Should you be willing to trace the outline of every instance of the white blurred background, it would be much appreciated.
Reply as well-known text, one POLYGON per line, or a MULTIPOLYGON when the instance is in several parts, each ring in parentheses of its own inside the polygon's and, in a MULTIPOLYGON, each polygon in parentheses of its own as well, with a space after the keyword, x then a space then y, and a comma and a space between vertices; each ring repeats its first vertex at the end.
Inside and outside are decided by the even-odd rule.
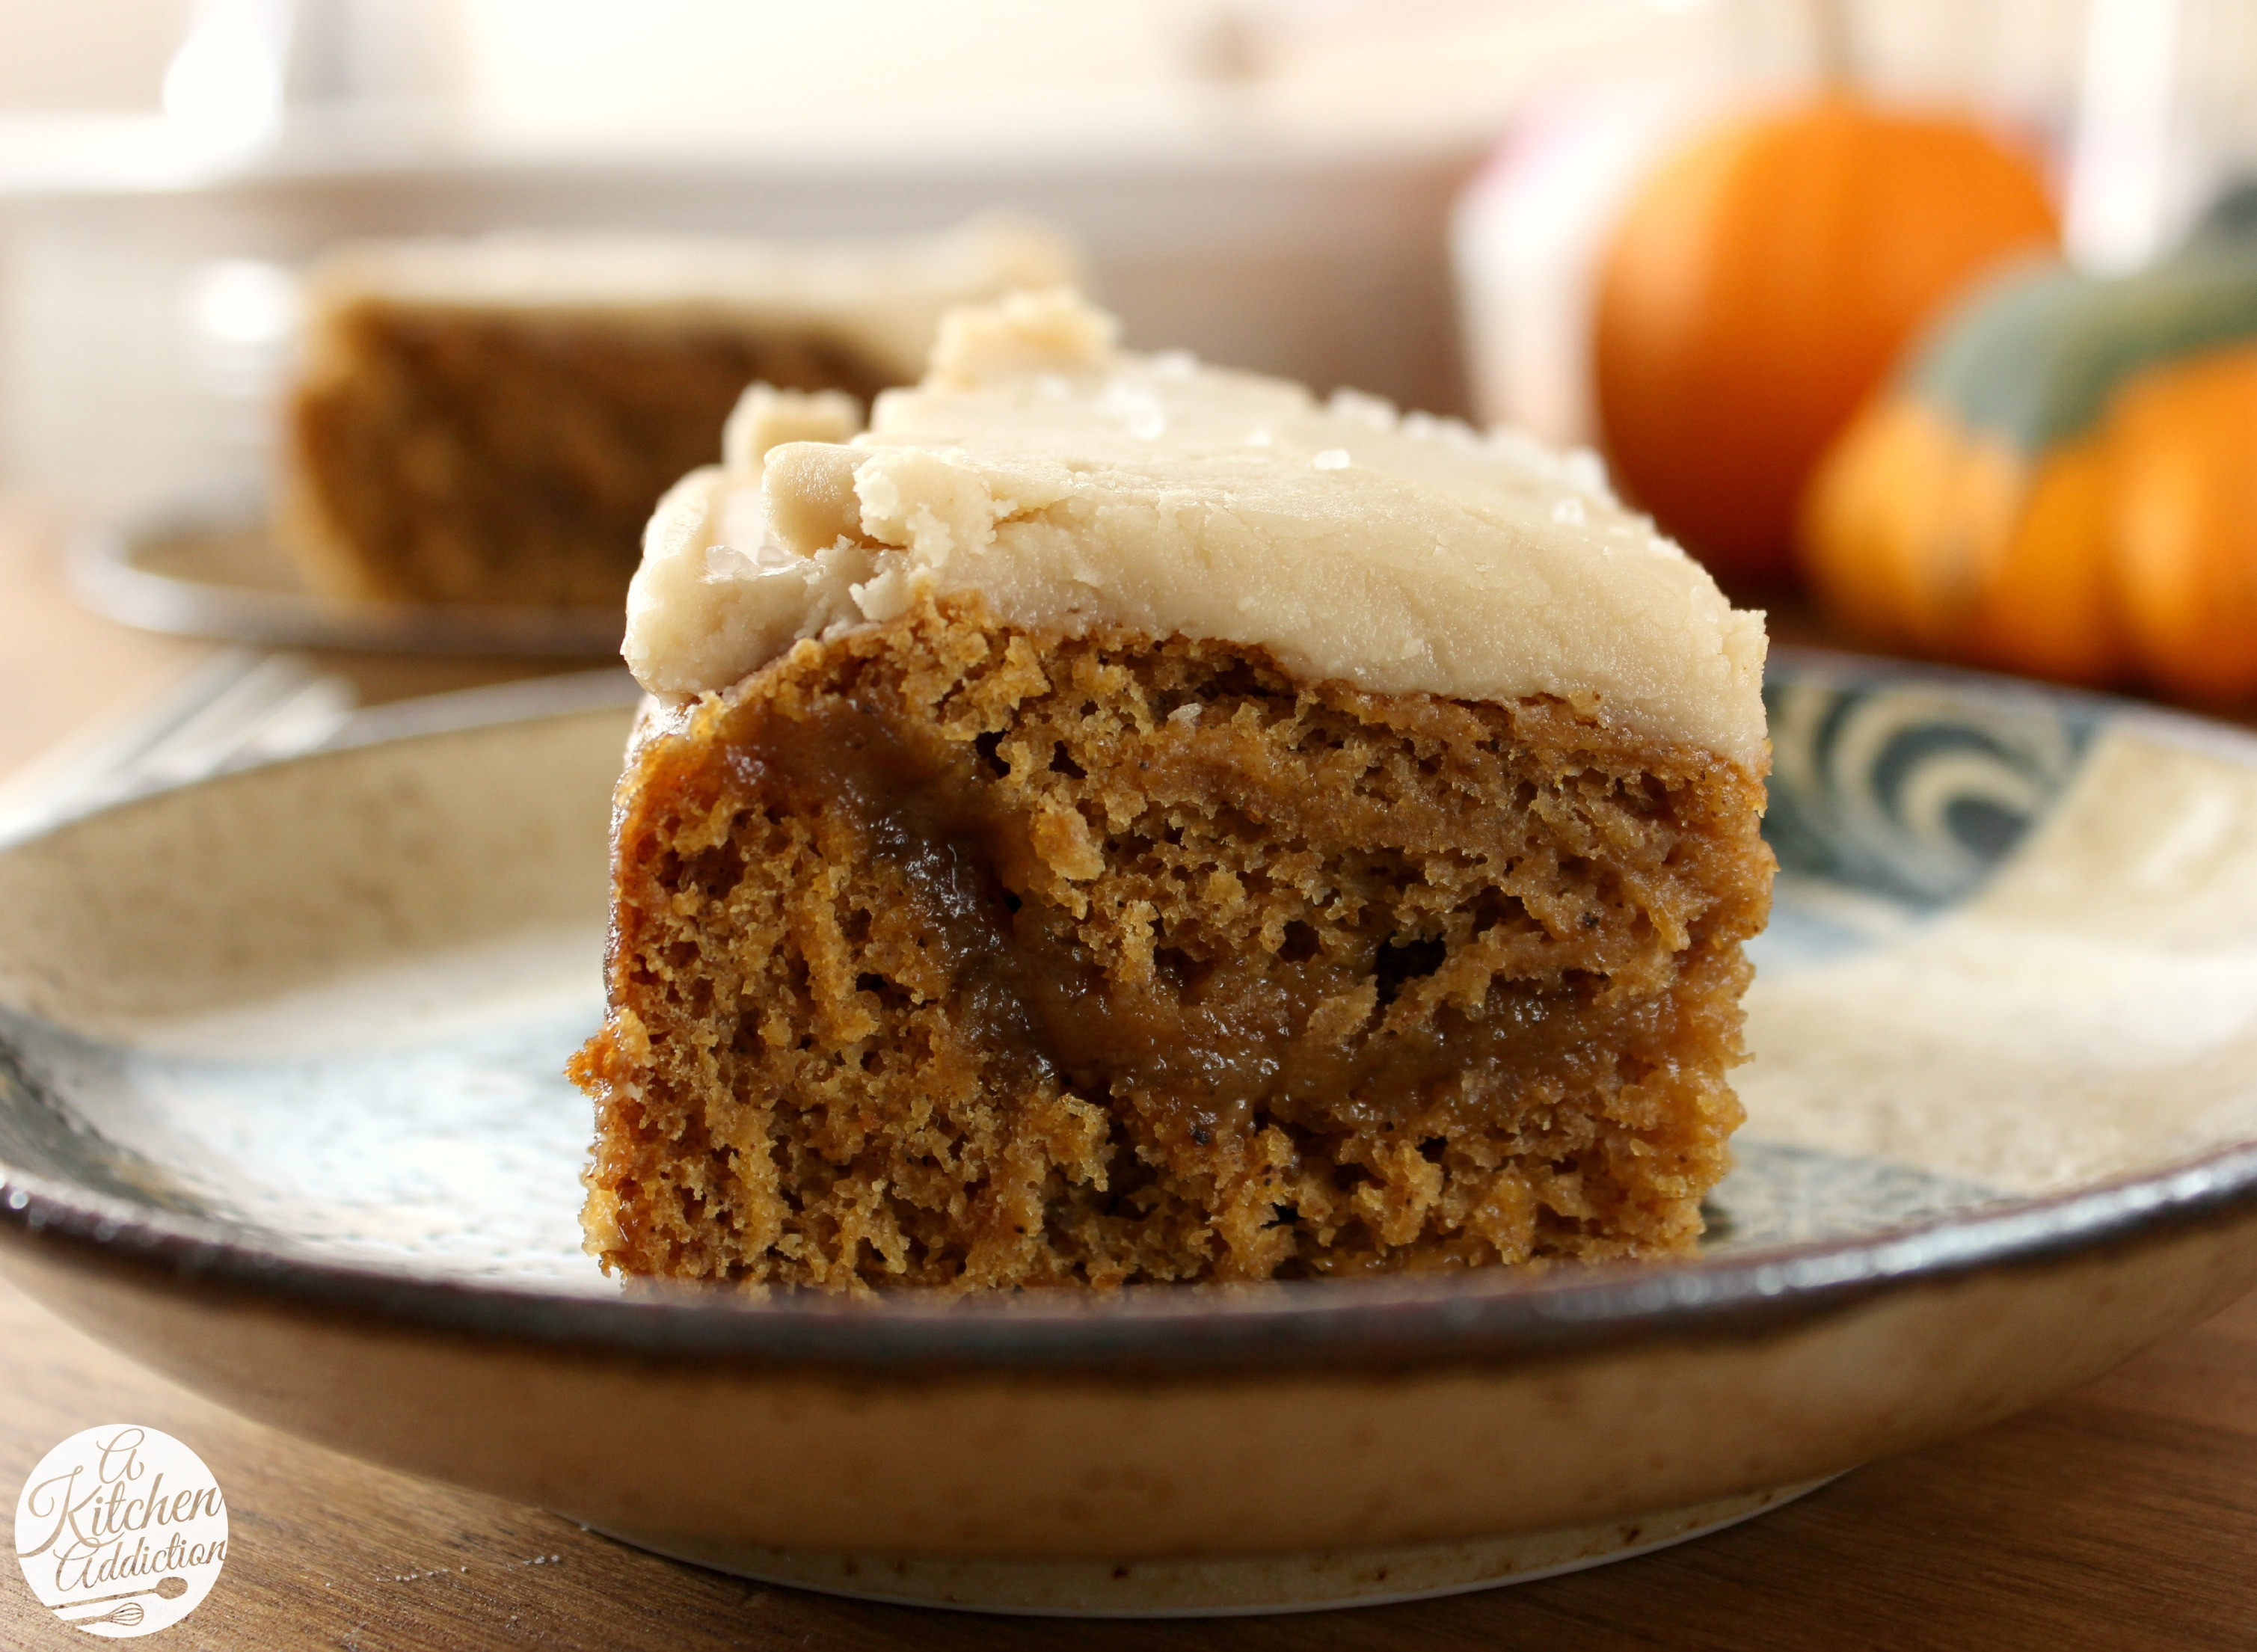
MULTIPOLYGON (((577 226, 838 235, 927 227, 999 203, 1048 216, 1085 239, 1099 294, 1125 314, 1132 340, 1534 426, 1559 439, 1588 436, 1584 277, 1610 212, 1659 145, 1723 99, 1807 82, 1815 58, 1808 0, 0 0, 0 479, 86 513, 129 514, 256 490, 263 471, 270 394, 291 348, 296 263, 344 234, 577 226)), ((1860 80, 1906 100, 1975 104, 2053 158, 2076 255, 2103 267, 2134 265, 2173 237, 2225 171, 2257 156, 2257 0, 1850 0, 1860 80)))

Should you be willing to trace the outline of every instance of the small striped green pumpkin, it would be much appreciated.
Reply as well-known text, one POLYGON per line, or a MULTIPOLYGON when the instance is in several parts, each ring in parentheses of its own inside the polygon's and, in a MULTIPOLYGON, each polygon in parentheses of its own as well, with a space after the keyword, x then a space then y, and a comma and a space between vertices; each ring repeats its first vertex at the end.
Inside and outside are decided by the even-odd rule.
POLYGON ((2022 266, 1987 282, 1961 301, 1917 350, 1896 383, 1857 417, 1821 462, 1803 500, 1800 533, 1805 568, 1828 611, 1850 632, 1878 644, 2077 682, 2140 681, 2183 698, 2221 701, 2257 696, 2257 187, 2230 195, 2178 252, 2143 272, 2114 280, 2079 275, 2053 263, 2022 266))

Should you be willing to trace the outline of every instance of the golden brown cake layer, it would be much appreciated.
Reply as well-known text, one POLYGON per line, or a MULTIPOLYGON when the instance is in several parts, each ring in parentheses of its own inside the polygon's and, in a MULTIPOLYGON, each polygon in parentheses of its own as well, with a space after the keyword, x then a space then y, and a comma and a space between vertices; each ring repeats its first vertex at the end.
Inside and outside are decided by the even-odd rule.
POLYGON ((341 596, 422 602, 618 606, 639 560, 642 530, 659 497, 684 472, 713 458, 730 409, 755 379, 789 389, 841 388, 866 400, 895 376, 820 330, 715 318, 635 323, 600 312, 486 309, 367 300, 327 320, 322 369, 301 386, 290 410, 291 466, 282 534, 322 589, 341 596))
POLYGON ((640 735, 619 795, 610 1021, 574 1066, 599 1105, 586 1219, 591 1249, 624 1272, 845 1287, 896 1282, 966 1286, 1301 1276, 1383 1269, 1674 1254, 1691 1246, 1741 1113, 1725 1076, 1740 1054, 1741 943, 1765 918, 1772 861, 1758 835, 1762 778, 1700 751, 1658 748, 1560 699, 1487 705, 1295 682, 1258 649, 1114 632, 1033 636, 963 600, 797 649, 731 691, 654 716, 640 735))

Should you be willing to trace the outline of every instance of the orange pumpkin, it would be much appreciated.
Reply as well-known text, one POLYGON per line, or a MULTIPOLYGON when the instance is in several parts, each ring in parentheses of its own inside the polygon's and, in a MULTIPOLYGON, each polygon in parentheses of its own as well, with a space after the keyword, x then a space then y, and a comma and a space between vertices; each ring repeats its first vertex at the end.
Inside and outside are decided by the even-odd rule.
POLYGON ((1838 92, 1784 112, 1733 122, 1667 161, 1635 197, 1602 265, 1595 338, 1595 390, 1603 440, 1624 489, 1724 578, 1761 581, 1789 574, 1796 504, 1809 468, 1933 309, 1986 265, 2057 242, 2059 227, 2041 180, 2029 162, 1967 121, 1885 112, 1838 92))

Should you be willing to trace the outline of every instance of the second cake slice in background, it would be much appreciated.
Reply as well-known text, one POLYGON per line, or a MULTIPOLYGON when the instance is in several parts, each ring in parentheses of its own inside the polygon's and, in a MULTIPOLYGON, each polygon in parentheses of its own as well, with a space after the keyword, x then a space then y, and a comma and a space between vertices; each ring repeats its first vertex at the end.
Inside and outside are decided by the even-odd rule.
POLYGON ((724 420, 748 383, 843 392, 860 401, 916 377, 946 307, 1073 273, 1074 255, 1055 235, 1018 221, 988 219, 945 234, 856 245, 817 245, 721 238, 531 236, 365 243, 338 249, 309 272, 306 358, 288 409, 278 534, 316 592, 343 599, 610 608, 622 600, 652 506, 681 474, 715 457, 724 420))

